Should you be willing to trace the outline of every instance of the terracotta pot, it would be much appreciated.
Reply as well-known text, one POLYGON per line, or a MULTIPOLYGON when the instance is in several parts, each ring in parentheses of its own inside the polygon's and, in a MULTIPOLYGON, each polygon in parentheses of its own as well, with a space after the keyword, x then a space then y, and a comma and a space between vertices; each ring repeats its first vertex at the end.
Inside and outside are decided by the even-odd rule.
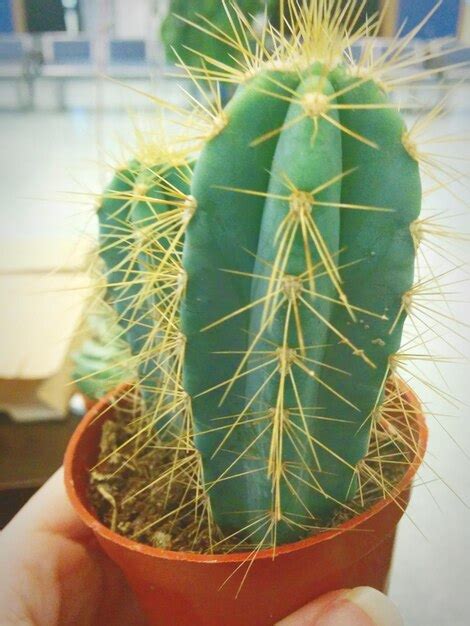
MULTIPOLYGON (((139 599, 151 625, 188 626, 270 626, 311 600, 331 590, 367 585, 384 591, 391 563, 396 527, 409 501, 411 482, 421 462, 427 444, 427 429, 421 412, 416 410, 416 429, 418 441, 418 452, 392 497, 375 504, 372 508, 335 529, 296 543, 279 547, 275 559, 271 550, 260 551, 252 562, 247 578, 239 590, 249 556, 245 553, 222 555, 204 555, 170 551, 148 547, 114 533, 98 521, 87 498, 89 471, 96 461, 101 430, 104 420, 113 419, 112 394, 102 400, 85 416, 72 437, 65 456, 65 476, 67 492, 80 517, 94 532, 104 551, 122 570, 139 599)), ((407 401, 419 408, 418 401, 408 389, 404 391, 407 401)))

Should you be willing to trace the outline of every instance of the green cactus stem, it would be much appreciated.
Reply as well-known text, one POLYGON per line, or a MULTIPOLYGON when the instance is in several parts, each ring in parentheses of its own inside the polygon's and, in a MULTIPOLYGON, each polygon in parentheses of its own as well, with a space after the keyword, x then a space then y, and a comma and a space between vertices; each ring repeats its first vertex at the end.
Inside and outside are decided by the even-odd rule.
POLYGON ((143 277, 142 284, 147 287, 142 295, 148 310, 145 320, 147 326, 145 333, 147 339, 145 350, 140 350, 139 366, 140 386, 147 406, 151 408, 158 431, 162 433, 170 427, 174 432, 181 428, 181 415, 171 407, 171 399, 177 391, 177 363, 173 354, 175 342, 167 334, 168 321, 178 314, 176 294, 184 288, 184 275, 179 270, 179 260, 182 250, 186 220, 192 215, 191 202, 188 198, 191 164, 183 157, 172 159, 173 164, 164 161, 142 168, 133 188, 134 201, 130 211, 129 221, 135 236, 140 238, 136 260, 139 275, 143 277), (171 269, 164 274, 159 274, 156 269, 163 266, 171 269))
POLYGON ((156 423, 158 432, 163 435, 167 429, 178 430, 179 419, 178 412, 167 406, 175 391, 176 367, 172 353, 173 346, 165 331, 168 316, 177 315, 177 309, 173 295, 182 281, 178 274, 178 259, 181 255, 186 213, 192 209, 187 199, 191 167, 184 154, 167 153, 161 145, 151 166, 137 160, 117 172, 103 194, 98 213, 100 225, 100 255, 107 267, 107 298, 116 310, 124 337, 129 345, 138 370, 139 386, 147 412, 156 423), (173 268, 163 276, 156 271, 163 264, 173 268))
POLYGON ((140 167, 138 161, 131 161, 127 166, 118 169, 101 196, 100 202, 97 213, 99 221, 100 235, 100 256, 106 265, 107 290, 106 299, 117 311, 119 322, 123 328, 123 333, 131 348, 133 354, 137 354, 144 348, 148 333, 148 327, 141 321, 145 319, 145 308, 143 313, 135 309, 142 289, 142 285, 139 279, 137 262, 132 253, 133 232, 130 221, 130 215, 133 199, 132 193, 140 167))
POLYGON ((355 494, 356 464, 366 455, 374 411, 380 404, 391 357, 399 346, 404 315, 395 323, 403 296, 413 282, 414 251, 410 228, 420 209, 420 183, 418 167, 403 146, 404 125, 397 112, 389 108, 378 85, 352 77, 340 68, 331 73, 317 64, 300 76, 291 73, 261 74, 240 89, 226 111, 227 126, 204 147, 196 166, 191 190, 198 207, 188 228, 184 249, 187 288, 182 309, 182 327, 187 339, 183 383, 192 400, 196 439, 216 521, 228 533, 245 528, 260 541, 274 523, 278 542, 298 540, 355 494))

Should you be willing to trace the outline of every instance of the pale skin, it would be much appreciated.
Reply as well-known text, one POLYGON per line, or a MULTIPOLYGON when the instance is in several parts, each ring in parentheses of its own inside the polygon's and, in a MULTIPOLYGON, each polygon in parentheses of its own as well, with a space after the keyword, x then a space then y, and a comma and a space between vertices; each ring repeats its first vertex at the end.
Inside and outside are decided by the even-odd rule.
MULTIPOLYGON (((68 501, 63 482, 63 472, 60 468, 33 497, 0 534, 0 625, 5 626, 116 626, 143 626, 147 623, 139 610, 134 597, 121 573, 100 549, 90 530, 81 522, 68 501)), ((278 623, 283 626, 399 626, 400 622, 374 619, 364 611, 354 598, 355 591, 341 590, 326 595, 278 623)), ((383 597, 379 594, 379 603, 383 597)))

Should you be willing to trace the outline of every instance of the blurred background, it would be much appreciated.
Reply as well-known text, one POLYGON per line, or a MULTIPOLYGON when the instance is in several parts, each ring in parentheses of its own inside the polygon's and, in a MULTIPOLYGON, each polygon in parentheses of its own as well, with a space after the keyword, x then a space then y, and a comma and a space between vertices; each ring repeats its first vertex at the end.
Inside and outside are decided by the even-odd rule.
MULTIPOLYGON (((0 0, 0 314, 0 528, 60 464, 64 447, 86 404, 133 375, 124 365, 126 348, 113 334, 109 310, 88 309, 93 284, 87 269, 96 244, 95 201, 116 164, 128 158, 136 141, 160 123, 159 108, 152 96, 184 105, 184 88, 198 94, 176 66, 174 48, 190 66, 197 61, 185 47, 208 46, 207 54, 227 54, 201 39, 201 34, 170 15, 172 10, 198 22, 197 12, 204 12, 213 23, 226 27, 221 0, 0 0), (89 380, 89 372, 106 368, 107 375, 89 380)), ((405 50, 426 60, 399 70, 395 94, 412 126, 422 116, 434 117, 435 104, 443 101, 433 128, 426 134, 428 161, 437 166, 424 168, 425 210, 443 220, 436 240, 430 238, 424 261, 423 275, 442 275, 448 302, 442 311, 434 301, 421 311, 432 352, 446 358, 440 365, 422 359, 412 384, 425 401, 431 428, 430 452, 407 517, 402 521, 390 592, 404 613, 407 624, 419 626, 466 626, 470 621, 466 590, 470 560, 470 427, 467 389, 470 372, 468 364, 468 246, 465 241, 469 234, 468 197, 470 106, 470 0, 444 0, 405 50)), ((435 0, 391 0, 374 46, 380 56, 392 38, 409 34, 436 5, 435 0)), ((240 4, 261 25, 265 8, 275 21, 278 0, 243 0, 240 4)), ((368 0, 363 10, 363 20, 387 3, 380 0, 368 0)), ((352 54, 359 56, 366 41, 356 44, 352 54)))

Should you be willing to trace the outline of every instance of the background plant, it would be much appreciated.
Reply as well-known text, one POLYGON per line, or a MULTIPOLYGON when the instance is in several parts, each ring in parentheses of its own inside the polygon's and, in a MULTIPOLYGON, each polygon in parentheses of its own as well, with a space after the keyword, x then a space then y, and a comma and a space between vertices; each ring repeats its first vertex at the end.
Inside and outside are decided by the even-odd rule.
POLYGON ((71 355, 74 365, 72 376, 78 389, 89 399, 98 400, 124 382, 134 381, 137 377, 137 373, 132 363, 132 356, 127 342, 122 337, 122 328, 118 324, 114 310, 104 302, 96 305, 94 310, 87 317, 84 330, 86 338, 80 348, 71 355))
MULTIPOLYGON (((168 13, 162 24, 161 33, 166 55, 168 61, 173 62, 182 60, 188 65, 200 65, 204 62, 204 58, 219 60, 224 63, 235 65, 240 61, 240 55, 235 55, 232 47, 224 41, 230 39, 233 29, 229 14, 223 3, 217 0, 204 0, 196 2, 188 2, 184 0, 170 0, 168 13), (208 28, 219 33, 217 37, 207 36, 205 32, 208 28)), ((261 0, 242 0, 238 5, 247 16, 256 14, 263 4, 261 0)))

